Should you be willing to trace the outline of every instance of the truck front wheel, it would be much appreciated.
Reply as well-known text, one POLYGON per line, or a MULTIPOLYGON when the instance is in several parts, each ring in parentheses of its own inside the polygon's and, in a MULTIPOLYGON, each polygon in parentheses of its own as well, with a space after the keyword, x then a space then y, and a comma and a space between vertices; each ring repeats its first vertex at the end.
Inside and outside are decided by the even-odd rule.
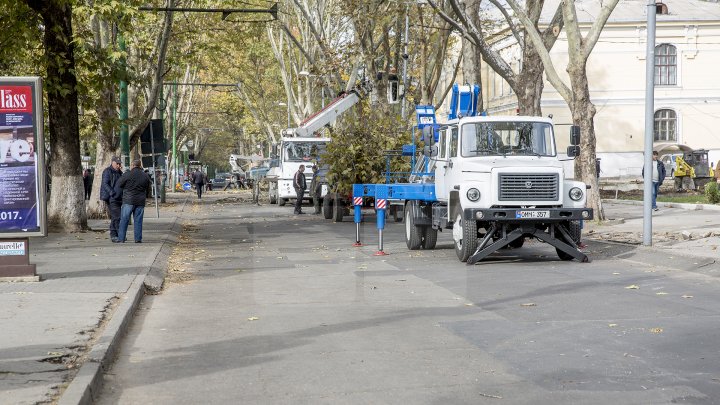
MULTIPOLYGON (((581 238, 581 234, 582 230, 581 226, 580 221, 571 221, 567 223, 567 227, 569 234, 575 245, 579 245, 581 238)), ((566 253, 561 250, 556 248, 557 253, 559 258, 564 261, 571 261, 574 257, 566 253)))
POLYGON ((462 218, 462 212, 460 211, 457 215, 453 227, 453 237, 456 255, 460 261, 465 262, 476 251, 478 239, 477 234, 477 223, 473 220, 466 220, 462 218))

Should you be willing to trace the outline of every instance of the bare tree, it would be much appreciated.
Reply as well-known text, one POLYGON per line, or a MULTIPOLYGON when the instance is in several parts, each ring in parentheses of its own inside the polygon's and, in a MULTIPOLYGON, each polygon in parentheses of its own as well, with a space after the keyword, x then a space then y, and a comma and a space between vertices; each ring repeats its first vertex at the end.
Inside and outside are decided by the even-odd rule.
POLYGON ((516 0, 506 0, 525 27, 527 35, 537 51, 543 63, 548 80, 563 98, 568 105, 574 123, 580 126, 582 134, 580 155, 575 162, 575 176, 591 186, 588 195, 588 202, 595 211, 596 219, 600 220, 604 219, 604 214, 598 186, 595 161, 596 157, 596 138, 594 128, 595 107, 591 100, 587 75, 587 61, 601 34, 602 30, 619 0, 608 0, 602 3, 600 10, 587 34, 583 37, 579 24, 574 1, 561 1, 560 5, 562 10, 568 44, 568 50, 569 60, 566 69, 569 75, 570 82, 569 86, 561 79, 553 63, 548 51, 543 45, 541 34, 533 24, 531 19, 520 6, 516 0))

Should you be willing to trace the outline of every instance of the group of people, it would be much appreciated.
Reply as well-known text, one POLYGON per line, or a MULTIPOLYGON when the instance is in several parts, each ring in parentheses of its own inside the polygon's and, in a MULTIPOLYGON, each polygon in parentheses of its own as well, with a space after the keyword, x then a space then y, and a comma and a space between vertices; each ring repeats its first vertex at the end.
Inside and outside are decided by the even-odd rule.
POLYGON ((111 219, 109 229, 111 241, 115 243, 125 243, 127 230, 132 214, 134 229, 134 243, 142 243, 142 227, 146 197, 152 184, 150 177, 142 168, 142 163, 139 159, 132 161, 130 170, 123 173, 121 160, 117 157, 113 157, 109 166, 102 172, 102 183, 100 191, 100 199, 107 203, 108 213, 111 219))
MULTIPOLYGON (((305 165, 300 165, 298 171, 295 173, 293 181, 293 187, 296 193, 296 200, 294 210, 294 214, 299 215, 304 214, 301 209, 305 190, 307 186, 306 177, 304 173, 305 169, 305 165)), ((310 194, 313 198, 314 214, 317 215, 321 213, 320 207, 321 189, 322 185, 320 179, 319 168, 316 164, 312 166, 313 177, 310 186, 310 194)))

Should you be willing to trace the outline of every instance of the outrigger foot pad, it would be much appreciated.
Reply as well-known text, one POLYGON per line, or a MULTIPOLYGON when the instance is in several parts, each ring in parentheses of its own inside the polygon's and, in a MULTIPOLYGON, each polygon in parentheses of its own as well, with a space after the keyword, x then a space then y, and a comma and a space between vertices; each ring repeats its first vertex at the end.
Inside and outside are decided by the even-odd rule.
POLYGON ((383 251, 378 251, 373 255, 376 256, 384 256, 389 255, 383 251))

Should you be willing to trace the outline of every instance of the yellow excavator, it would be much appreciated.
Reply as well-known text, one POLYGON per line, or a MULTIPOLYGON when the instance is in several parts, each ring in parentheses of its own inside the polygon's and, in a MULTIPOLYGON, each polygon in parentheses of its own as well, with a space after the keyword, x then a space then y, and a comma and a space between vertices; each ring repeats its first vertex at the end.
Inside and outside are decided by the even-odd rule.
POLYGON ((676 168, 674 172, 675 182, 675 188, 678 192, 684 189, 692 189, 690 190, 702 189, 710 180, 714 178, 714 172, 708 160, 708 151, 703 149, 686 152, 681 156, 676 156, 675 160, 676 168))

